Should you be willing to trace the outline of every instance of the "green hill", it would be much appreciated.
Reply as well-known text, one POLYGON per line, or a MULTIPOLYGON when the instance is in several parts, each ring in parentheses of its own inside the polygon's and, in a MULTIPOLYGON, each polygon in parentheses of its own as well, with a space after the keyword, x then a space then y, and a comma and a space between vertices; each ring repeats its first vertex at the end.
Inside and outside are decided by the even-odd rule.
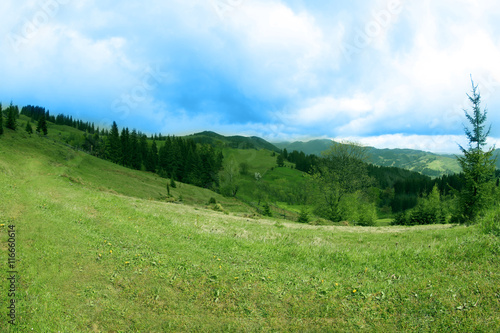
MULTIPOLYGON (((411 149, 380 149, 369 147, 370 162, 378 166, 397 167, 417 172, 432 177, 438 177, 444 175, 457 173, 461 171, 460 167, 454 155, 443 155, 411 149)), ((328 150, 332 142, 331 140, 321 139, 323 140, 313 140, 306 142, 280 143, 274 144, 278 147, 282 149, 286 148, 290 152, 294 150, 301 151, 307 154, 313 154, 320 156, 322 152, 328 150)))
POLYGON ((308 155, 313 154, 321 157, 321 153, 329 149, 333 141, 325 139, 319 139, 317 140, 313 140, 305 142, 300 141, 292 142, 283 142, 274 144, 281 149, 286 149, 290 152, 296 150, 300 152, 301 151, 308 155))
MULTIPOLYGON (((2 332, 140 332, 183 331, 207 332, 246 331, 452 331, 456 332, 495 331, 499 328, 498 294, 500 240, 483 235, 474 227, 452 227, 448 225, 372 228, 348 227, 321 227, 291 223, 277 219, 250 218, 253 209, 235 200, 226 199, 210 191, 179 183, 168 198, 166 187, 167 180, 148 173, 130 170, 72 149, 59 141, 73 130, 49 123, 49 138, 6 130, 0 138, 0 239, 2 258, 0 265, 4 278, 0 288, 0 301, 4 306, 0 328, 2 332), (8 229, 12 224, 15 231, 15 295, 9 295, 8 266, 8 229), (15 299, 16 325, 8 324, 7 306, 15 299), (206 203, 212 196, 227 212, 219 212, 206 203)), ((270 163, 264 151, 256 152, 252 171, 262 170, 270 163)), ((295 178, 291 168, 277 168, 269 176, 278 178, 288 173, 295 178)), ((236 154, 252 154, 248 150, 236 154)))
POLYGON ((272 151, 278 152, 280 151, 277 147, 261 138, 253 136, 252 137, 236 136, 225 136, 209 131, 202 132, 186 136, 186 138, 192 139, 196 142, 210 144, 215 146, 239 149, 266 149, 272 151))
POLYGON ((444 155, 440 155, 417 150, 405 149, 382 149, 370 148, 371 162, 376 165, 403 168, 409 170, 418 172, 431 177, 437 177, 448 174, 459 173, 461 170, 456 158, 444 155))

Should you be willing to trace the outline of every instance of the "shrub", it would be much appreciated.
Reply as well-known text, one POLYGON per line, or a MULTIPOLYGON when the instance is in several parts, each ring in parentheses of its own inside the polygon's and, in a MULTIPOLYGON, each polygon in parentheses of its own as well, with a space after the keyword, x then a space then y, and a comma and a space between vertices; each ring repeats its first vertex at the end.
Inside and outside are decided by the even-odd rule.
POLYGON ((299 223, 308 223, 310 219, 309 220, 309 215, 307 210, 304 208, 302 208, 299 215, 298 220, 299 223))
POLYGON ((358 212, 358 216, 359 222, 358 220, 357 225, 364 226, 375 226, 375 222, 377 217, 376 210, 376 208, 374 204, 364 203, 363 204, 359 204, 358 212))
POLYGON ((270 207, 268 203, 265 203, 263 207, 264 210, 263 213, 264 216, 272 217, 272 213, 270 209, 270 207))
POLYGON ((213 207, 214 212, 215 211, 222 212, 224 212, 224 209, 222 205, 218 203, 213 207))
POLYGON ((215 198, 213 197, 211 197, 208 202, 208 204, 216 204, 217 203, 215 198))
POLYGON ((391 223, 391 225, 408 225, 408 217, 406 212, 401 212, 397 214, 396 215, 394 219, 391 223))
POLYGON ((490 210, 481 220, 481 227, 482 231, 486 234, 492 234, 490 235, 500 236, 500 209, 496 208, 498 209, 492 210, 490 210))

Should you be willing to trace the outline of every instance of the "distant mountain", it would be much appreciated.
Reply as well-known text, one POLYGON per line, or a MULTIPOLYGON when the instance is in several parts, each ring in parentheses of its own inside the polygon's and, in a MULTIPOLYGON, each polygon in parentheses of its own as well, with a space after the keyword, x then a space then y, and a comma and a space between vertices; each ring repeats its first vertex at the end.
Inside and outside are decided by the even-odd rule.
POLYGON ((441 155, 417 150, 407 149, 382 149, 370 148, 370 160, 373 164, 383 166, 392 166, 418 172, 425 175, 433 177, 438 177, 447 174, 459 173, 461 169, 456 158, 452 155, 441 155))
MULTIPOLYGON (((401 168, 417 172, 432 177, 438 177, 447 174, 459 173, 461 169, 456 159, 455 155, 445 154, 436 154, 419 150, 407 149, 379 149, 369 146, 370 162, 375 165, 401 168)), ((308 155, 312 154, 320 156, 322 152, 328 150, 333 141, 328 139, 320 139, 303 142, 299 141, 291 142, 270 143, 264 139, 254 136, 250 137, 240 136, 225 136, 209 131, 199 132, 185 137, 193 139, 195 142, 211 144, 217 146, 234 148, 239 149, 266 149, 271 151, 280 152, 286 148, 288 152, 296 151, 301 151, 308 155)), ((500 157, 497 161, 497 168, 500 169, 500 157)), ((500 148, 494 152, 500 156, 500 148)))
POLYGON ((224 136, 214 132, 208 131, 197 133, 190 135, 184 137, 189 138, 194 140, 196 142, 209 144, 217 146, 233 148, 240 149, 266 149, 271 151, 280 152, 281 150, 274 145, 261 138, 253 136, 252 137, 238 136, 224 136))
MULTIPOLYGON (((380 149, 369 147, 370 162, 380 166, 397 167, 418 172, 433 177, 437 177, 446 174, 450 174, 457 173, 461 171, 460 167, 456 159, 453 155, 441 155, 417 150, 407 149, 380 149)), ((320 156, 322 152, 328 150, 333 141, 331 140, 324 139, 320 140, 313 140, 306 142, 284 142, 274 144, 279 148, 283 149, 285 148, 290 152, 294 150, 302 151, 306 154, 312 154, 320 156)))
POLYGON ((316 140, 313 140, 306 142, 299 141, 295 142, 287 142, 275 143, 274 145, 280 149, 284 149, 286 148, 288 152, 292 152, 292 151, 296 150, 300 152, 301 151, 308 155, 315 154, 313 155, 321 156, 321 152, 328 150, 331 145, 333 141, 326 139, 320 139, 316 140))

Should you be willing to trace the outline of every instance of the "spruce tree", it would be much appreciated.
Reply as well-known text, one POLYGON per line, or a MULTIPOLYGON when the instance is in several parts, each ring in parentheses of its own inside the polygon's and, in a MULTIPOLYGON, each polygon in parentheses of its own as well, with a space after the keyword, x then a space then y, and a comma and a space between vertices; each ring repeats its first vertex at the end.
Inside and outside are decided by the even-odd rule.
POLYGON ((130 166, 136 170, 140 170, 142 165, 142 157, 139 144, 139 140, 138 135, 136 130, 135 129, 130 133, 129 142, 130 166))
POLYGON ((25 129, 28 134, 32 134, 33 132, 33 131, 30 121, 28 121, 26 125, 25 129))
POLYGON ((39 132, 43 132, 44 135, 47 135, 48 131, 47 126, 45 115, 42 115, 39 119, 37 125, 36 131, 39 132))
POLYGON ((284 165, 284 158, 282 154, 281 154, 279 155, 278 155, 277 159, 277 163, 278 167, 283 167, 284 165))
POLYGON ((130 136, 129 129, 127 128, 123 128, 121 132, 120 138, 121 146, 121 163, 122 165, 127 167, 131 166, 131 156, 132 156, 130 148, 131 147, 130 142, 130 136))
POLYGON ((486 141, 491 129, 491 126, 486 129, 487 110, 482 111, 480 105, 481 101, 481 97, 477 87, 471 79, 472 85, 472 95, 467 94, 468 98, 472 105, 472 115, 464 110, 466 117, 470 124, 471 128, 464 126, 464 130, 470 145, 466 148, 459 146, 464 156, 458 157, 458 161, 462 169, 463 173, 462 179, 463 187, 459 194, 459 202, 458 213, 455 217, 458 222, 470 224, 475 222, 482 210, 487 207, 488 203, 491 198, 491 194, 495 169, 495 160, 493 157, 494 147, 486 151, 483 151, 486 141))
POLYGON ((3 133, 3 116, 2 105, 0 102, 0 135, 4 134, 3 133))
POLYGON ((118 128, 116 122, 113 122, 110 133, 107 137, 106 144, 106 155, 108 159, 114 163, 119 163, 121 160, 121 147, 119 133, 118 128))
POLYGON ((152 146, 150 150, 148 150, 147 155, 145 162, 145 167, 147 171, 152 172, 156 172, 156 169, 158 157, 158 153, 156 143, 154 140, 152 146))
POLYGON ((6 127, 13 130, 16 130, 17 125, 16 120, 15 108, 13 107, 12 102, 11 104, 7 110, 7 118, 6 127))

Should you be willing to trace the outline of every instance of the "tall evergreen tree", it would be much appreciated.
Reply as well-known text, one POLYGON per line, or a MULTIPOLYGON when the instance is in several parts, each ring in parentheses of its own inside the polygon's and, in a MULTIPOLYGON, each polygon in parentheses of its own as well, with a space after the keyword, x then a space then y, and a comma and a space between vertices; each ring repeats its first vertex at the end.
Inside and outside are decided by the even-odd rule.
POLYGON ((148 152, 147 155, 145 162, 145 166, 147 171, 152 172, 156 172, 157 163, 158 159, 158 152, 156 144, 156 141, 153 141, 151 148, 148 152))
POLYGON ((16 130, 17 126, 16 120, 16 116, 15 109, 11 101, 11 103, 8 109, 7 110, 7 118, 6 127, 13 130, 16 130))
POLYGON ((118 128, 116 122, 113 122, 111 129, 111 130, 107 136, 106 145, 106 152, 107 158, 111 161, 115 163, 119 163, 121 160, 121 149, 120 138, 118 128))
POLYGON ((0 135, 4 134, 3 133, 3 116, 2 105, 0 102, 0 135))
POLYGON ((493 158, 494 146, 487 151, 483 151, 486 141, 491 129, 491 126, 486 129, 487 110, 482 111, 480 106, 481 98, 478 88, 471 79, 472 85, 472 95, 467 94, 468 98, 472 105, 472 115, 464 110, 467 119, 472 127, 470 128, 464 126, 464 130, 469 143, 467 148, 459 146, 464 156, 458 158, 459 163, 463 171, 463 178, 462 176, 463 187, 459 194, 459 206, 457 220, 462 223, 474 223, 482 210, 487 207, 491 194, 495 169, 495 159, 493 158))
POLYGON ((138 135, 135 129, 130 133, 129 149, 130 151, 130 166, 136 170, 140 170, 142 165, 142 156, 140 151, 138 135))
POLYGON ((140 136, 139 143, 139 151, 141 156, 142 162, 143 160, 144 164, 147 158, 148 150, 147 137, 145 134, 139 133, 139 138, 140 136))
POLYGON ((127 128, 123 128, 120 136, 121 148, 121 164, 126 167, 131 166, 131 157, 130 144, 130 140, 129 129, 127 128))
POLYGON ((36 130, 38 132, 43 132, 44 135, 47 135, 48 131, 47 126, 45 115, 43 115, 39 118, 36 130))
POLYGON ((278 167, 283 167, 284 165, 284 156, 281 154, 277 156, 277 163, 278 167))

